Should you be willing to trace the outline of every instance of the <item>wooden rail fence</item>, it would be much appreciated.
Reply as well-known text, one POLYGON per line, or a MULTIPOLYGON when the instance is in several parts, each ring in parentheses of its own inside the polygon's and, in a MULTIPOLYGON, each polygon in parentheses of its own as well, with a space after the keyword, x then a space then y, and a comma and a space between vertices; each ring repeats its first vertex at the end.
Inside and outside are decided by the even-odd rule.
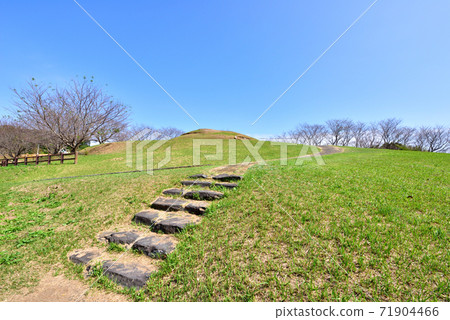
POLYGON ((44 163, 51 164, 51 162, 59 161, 62 165, 66 161, 73 160, 76 164, 77 157, 77 153, 62 153, 60 154, 36 155, 21 157, 16 158, 12 159, 0 159, 0 166, 5 167, 9 165, 13 165, 16 166, 20 164, 28 165, 29 164, 34 164, 38 165, 40 163, 44 163))

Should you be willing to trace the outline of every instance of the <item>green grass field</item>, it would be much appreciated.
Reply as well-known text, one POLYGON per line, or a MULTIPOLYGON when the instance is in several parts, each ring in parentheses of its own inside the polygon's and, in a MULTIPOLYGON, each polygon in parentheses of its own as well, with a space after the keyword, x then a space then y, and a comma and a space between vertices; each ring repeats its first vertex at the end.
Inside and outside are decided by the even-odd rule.
MULTIPOLYGON (((226 192, 226 197, 211 207, 201 224, 177 235, 181 242, 167 260, 159 262, 160 270, 151 277, 147 288, 137 292, 122 289, 102 279, 95 286, 129 295, 133 300, 182 301, 419 301, 449 301, 450 290, 449 223, 450 155, 402 151, 373 150, 346 148, 346 152, 322 157, 327 164, 319 166, 315 161, 306 161, 299 167, 291 159, 285 167, 275 161, 266 166, 254 166, 248 170, 238 189, 226 192)), ((89 283, 94 282, 93 278, 83 279, 82 269, 67 261, 67 253, 74 249, 100 245, 96 238, 98 233, 118 225, 129 224, 135 212, 146 208, 164 189, 175 186, 188 175, 205 171, 214 167, 180 169, 155 172, 152 177, 144 172, 58 180, 29 182, 33 180, 57 177, 130 170, 124 163, 125 152, 81 156, 79 164, 0 168, 0 298, 4 299, 24 288, 36 285, 42 275, 50 271, 89 283)), ((183 142, 171 142, 176 161, 166 166, 192 164, 189 138, 183 142)), ((261 148, 265 158, 278 159, 280 148, 267 143, 261 148)), ((239 146, 237 159, 241 161, 249 154, 239 146)), ((290 149, 289 156, 298 156, 301 146, 290 149)), ((213 162, 215 166, 226 164, 226 159, 213 162)))

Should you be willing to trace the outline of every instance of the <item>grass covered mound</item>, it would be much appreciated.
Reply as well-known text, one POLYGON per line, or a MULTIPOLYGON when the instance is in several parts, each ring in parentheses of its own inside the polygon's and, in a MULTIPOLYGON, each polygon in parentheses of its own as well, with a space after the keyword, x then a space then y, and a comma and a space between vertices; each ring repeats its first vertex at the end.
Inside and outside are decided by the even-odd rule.
MULTIPOLYGON (((129 167, 126 162, 127 156, 127 142, 121 142, 104 144, 86 149, 79 157, 79 162, 76 166, 69 162, 62 165, 56 162, 50 165, 44 164, 37 166, 33 164, 29 165, 11 166, 0 168, 0 182, 6 182, 13 183, 60 177, 65 177, 135 170, 146 170, 148 165, 147 151, 162 141, 140 141, 132 143, 133 166, 129 167), (141 147, 143 158, 141 167, 137 166, 136 150, 141 147)), ((209 164, 214 166, 228 165, 230 157, 238 162, 259 160, 253 156, 252 151, 258 152, 264 160, 279 159, 282 148, 279 143, 273 143, 266 141, 260 141, 252 139, 224 139, 219 137, 224 135, 224 131, 218 131, 219 134, 214 141, 219 141, 223 156, 213 159, 205 157, 209 155, 215 155, 218 150, 216 145, 201 145, 200 150, 200 164, 209 164), (235 157, 230 155, 230 149, 235 147, 235 157)), ((192 134, 165 141, 155 149, 153 167, 157 168, 159 164, 167 155, 167 149, 170 148, 170 160, 161 167, 189 166, 194 164, 194 156, 193 147, 196 139, 204 139, 211 142, 209 133, 192 134)), ((304 146, 284 143, 287 147, 288 157, 298 157, 304 146)), ((304 149, 307 153, 311 153, 312 149, 304 149)))
MULTIPOLYGON (((302 166, 296 166, 293 159, 285 167, 276 162, 250 168, 237 190, 225 192, 225 198, 213 205, 201 223, 176 236, 181 242, 166 261, 159 261, 160 271, 152 276, 146 289, 136 293, 99 281, 95 286, 110 291, 119 291, 136 300, 227 301, 340 301, 352 300, 373 301, 437 300, 449 301, 449 207, 450 166, 449 155, 402 151, 355 149, 348 148, 347 152, 322 157, 327 164, 320 166, 314 161, 305 161, 302 166)), ((122 153, 81 156, 79 165, 57 165, 33 167, 9 167, 2 171, 0 190, 0 299, 7 298, 25 287, 36 285, 41 277, 51 271, 55 274, 61 273, 89 284, 96 278, 84 279, 81 268, 67 261, 67 253, 74 249, 99 246, 96 235, 115 226, 129 225, 134 214, 147 207, 165 189, 175 187, 188 176, 203 171, 198 168, 158 171, 152 176, 145 173, 136 173, 53 181, 25 182, 37 178, 120 169, 117 158, 124 157, 122 153)), ((183 150, 189 146, 179 142, 175 148, 180 156, 180 164, 186 164, 190 156, 183 150)), ((264 144, 261 151, 278 158, 279 147, 271 149, 264 144)), ((246 158, 243 150, 237 157, 246 158)))
POLYGON ((199 129, 185 133, 179 137, 178 137, 173 140, 187 139, 185 138, 192 139, 230 139, 245 140, 243 139, 252 140, 257 140, 247 135, 246 135, 231 131, 227 131, 211 129, 199 129))

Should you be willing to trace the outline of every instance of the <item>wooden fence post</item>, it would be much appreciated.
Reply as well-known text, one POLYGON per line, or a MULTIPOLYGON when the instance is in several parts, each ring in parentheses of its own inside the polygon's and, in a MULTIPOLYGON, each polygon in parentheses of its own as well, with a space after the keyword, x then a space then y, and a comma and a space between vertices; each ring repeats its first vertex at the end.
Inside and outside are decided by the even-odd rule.
POLYGON ((51 156, 52 155, 48 154, 48 161, 47 162, 49 166, 51 163, 51 156))
POLYGON ((24 164, 27 165, 28 163, 28 159, 26 155, 24 159, 24 164))
POLYGON ((75 150, 75 155, 74 164, 77 164, 78 160, 78 150, 75 150))
POLYGON ((60 163, 63 164, 64 160, 64 155, 62 152, 60 155, 60 163))
POLYGON ((36 165, 40 164, 39 163, 39 156, 37 153, 36 158, 36 165))

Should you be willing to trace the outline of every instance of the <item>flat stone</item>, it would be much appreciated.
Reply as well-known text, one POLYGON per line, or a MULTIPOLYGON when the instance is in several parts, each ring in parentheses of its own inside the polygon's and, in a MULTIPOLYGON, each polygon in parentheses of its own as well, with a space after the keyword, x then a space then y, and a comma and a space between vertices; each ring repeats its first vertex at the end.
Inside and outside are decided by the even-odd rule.
POLYGON ((197 179, 201 178, 203 179, 207 179, 208 177, 207 175, 203 174, 197 174, 189 176, 189 178, 197 179))
POLYGON ((161 231, 168 234, 171 234, 179 232, 188 226, 197 224, 201 221, 195 218, 195 216, 189 215, 177 215, 175 216, 170 216, 166 218, 160 220, 155 223, 152 229, 155 231, 161 231))
POLYGON ((105 239, 109 242, 111 242, 119 244, 130 244, 136 241, 139 237, 139 235, 133 232, 126 231, 124 232, 116 232, 109 235, 105 236, 105 239))
POLYGON ((184 206, 187 204, 187 201, 176 199, 158 197, 151 205, 151 207, 158 210, 175 211, 182 211, 184 206))
POLYGON ((190 199, 209 200, 214 200, 222 198, 224 194, 220 192, 208 190, 194 190, 192 191, 186 192, 184 195, 185 198, 190 199))
POLYGON ((137 223, 144 224, 150 226, 153 231, 161 231, 165 233, 171 234, 179 232, 189 225, 194 225, 199 223, 201 219, 197 216, 181 212, 168 212, 152 210, 139 212, 135 215, 134 220, 137 223))
POLYGON ((187 186, 196 185, 194 186, 210 187, 212 184, 212 182, 206 181, 181 181, 181 184, 187 186))
POLYGON ((170 236, 163 236, 155 234, 138 240, 131 248, 141 252, 152 258, 164 258, 175 249, 176 243, 170 236))
POLYGON ((100 256, 99 252, 95 250, 86 250, 88 251, 83 251, 75 253, 70 256, 69 255, 69 260, 76 264, 81 264, 85 265, 89 263, 92 260, 100 256))
POLYGON ((133 219, 136 223, 141 224, 148 225, 150 226, 154 224, 154 220, 155 222, 160 216, 160 212, 155 210, 145 210, 147 211, 143 211, 136 214, 133 219))
POLYGON ((103 264, 103 271, 106 276, 120 285, 129 288, 133 287, 137 288, 141 288, 145 285, 151 274, 151 271, 144 267, 136 264, 128 264, 120 263, 112 261, 105 261, 103 264))
POLYGON ((220 186, 230 189, 235 188, 239 185, 235 183, 214 183, 207 181, 181 181, 181 184, 187 186, 192 186, 192 185, 204 187, 220 186))
POLYGON ((190 203, 183 209, 186 211, 193 214, 198 215, 203 215, 209 205, 209 203, 201 201, 197 201, 197 202, 190 203))
POLYGON ((168 189, 163 191, 163 194, 170 195, 182 195, 184 191, 182 190, 184 189, 173 188, 172 189, 168 189))
POLYGON ((238 180, 242 180, 242 176, 238 175, 228 174, 222 174, 212 177, 213 179, 221 181, 227 181, 238 180))

